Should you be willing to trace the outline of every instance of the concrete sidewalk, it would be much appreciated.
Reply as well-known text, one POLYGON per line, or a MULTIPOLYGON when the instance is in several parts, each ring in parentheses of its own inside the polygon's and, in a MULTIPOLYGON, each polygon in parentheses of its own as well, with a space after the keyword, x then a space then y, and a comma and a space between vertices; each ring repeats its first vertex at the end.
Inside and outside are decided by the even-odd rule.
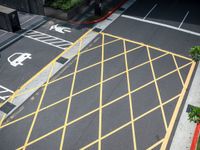
POLYGON ((189 121, 188 118, 188 114, 186 111, 188 104, 190 104, 196 106, 200 106, 200 94, 199 90, 200 84, 200 67, 198 64, 197 69, 190 88, 189 93, 184 106, 180 119, 178 123, 177 128, 174 135, 170 149, 171 150, 178 150, 176 149, 183 150, 189 150, 191 145, 194 132, 196 125, 195 123, 189 121))

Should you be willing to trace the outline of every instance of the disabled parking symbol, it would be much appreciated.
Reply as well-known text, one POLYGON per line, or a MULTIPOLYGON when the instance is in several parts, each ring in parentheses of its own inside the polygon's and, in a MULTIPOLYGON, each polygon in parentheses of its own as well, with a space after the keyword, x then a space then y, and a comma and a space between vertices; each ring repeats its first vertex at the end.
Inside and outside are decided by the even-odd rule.
POLYGON ((57 25, 52 25, 49 30, 51 31, 52 30, 56 31, 63 34, 67 32, 70 33, 71 32, 71 28, 59 25, 60 24, 55 24, 57 25))

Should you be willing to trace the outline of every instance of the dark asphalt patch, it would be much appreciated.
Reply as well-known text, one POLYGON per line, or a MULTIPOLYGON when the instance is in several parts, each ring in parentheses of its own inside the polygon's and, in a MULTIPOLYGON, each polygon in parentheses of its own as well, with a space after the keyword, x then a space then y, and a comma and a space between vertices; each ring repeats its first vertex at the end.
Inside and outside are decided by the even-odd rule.
POLYGON ((121 100, 110 105, 104 108, 103 107, 102 114, 102 135, 108 134, 110 132, 121 126, 130 121, 131 121, 130 113, 129 98, 127 95, 126 97, 121 100))
POLYGON ((125 59, 123 55, 118 57, 105 62, 104 63, 104 73, 105 71, 104 75, 104 79, 106 79, 118 74, 125 71, 126 70, 125 63, 125 59))
POLYGON ((95 27, 93 30, 93 31, 98 32, 100 32, 102 29, 95 27))
POLYGON ((134 125, 135 125, 135 129, 137 144, 137 148, 142 150, 145 149, 146 149, 155 143, 163 138, 164 138, 165 133, 165 129, 162 117, 162 114, 160 109, 158 109, 156 110, 142 118, 136 121, 134 125))
POLYGON ((174 63, 172 55, 168 55, 163 57, 161 58, 160 58, 157 60, 153 61, 154 73, 155 71, 156 78, 157 78, 166 74, 176 69, 175 63, 174 63))
POLYGON ((63 149, 75 150, 79 149, 87 144, 92 142, 98 138, 98 118, 99 114, 97 113, 95 113, 91 115, 78 121, 75 123, 67 127, 67 134, 65 135, 65 139, 63 147, 63 149))
POLYGON ((153 59, 165 54, 166 53, 156 50, 155 50, 151 48, 149 48, 150 52, 151 59, 153 59))
POLYGON ((17 148, 23 146, 26 139, 26 137, 30 128, 31 123, 33 118, 31 116, 29 119, 23 120, 5 128, 1 129, 0 140, 1 149, 4 150, 12 150, 17 148), (10 132, 11 131, 13 132, 10 132))
POLYGON ((128 53, 127 56, 128 65, 129 69, 130 69, 145 62, 149 61, 148 54, 146 48, 147 47, 142 47, 140 48, 135 50, 128 53))
POLYGON ((135 90, 135 89, 140 87, 152 81, 153 81, 153 77, 151 69, 150 64, 145 64, 147 65, 144 65, 140 67, 133 70, 129 71, 130 83, 131 90, 135 90))
POLYGON ((112 101, 117 98, 128 93, 127 78, 125 73, 121 75, 108 81, 103 83, 103 91, 102 96, 103 100, 103 104, 105 104, 112 101))
POLYGON ((97 48, 88 52, 86 52, 80 55, 78 67, 78 70, 82 69, 88 66, 92 65, 101 61, 101 54, 102 48, 100 47, 101 48, 97 48))
POLYGON ((54 150, 59 149, 60 143, 60 138, 62 134, 62 133, 63 132, 59 131, 55 133, 35 143, 27 147, 28 150, 41 150, 48 149, 52 149, 54 150))
POLYGON ((200 37, 186 33, 179 31, 159 26, 134 20, 121 17, 120 17, 109 26, 105 31, 105 32, 113 34, 117 36, 140 42, 157 47, 161 47, 161 48, 184 56, 189 57, 188 51, 192 46, 197 45, 199 44, 200 38, 200 37), (120 30, 118 29, 122 26, 124 26, 127 28, 120 28, 120 30))
POLYGON ((180 70, 180 72, 184 82, 185 84, 186 79, 190 69, 191 65, 188 66, 183 68, 180 70))
POLYGON ((14 109, 15 105, 9 102, 6 102, 8 103, 4 103, 6 104, 4 105, 0 108, 0 112, 1 111, 7 114, 13 109, 14 109))
POLYGON ((125 41, 126 49, 126 51, 129 51, 141 46, 142 45, 137 44, 133 42, 131 42, 125 41))
POLYGON ((86 70, 80 72, 76 74, 76 78, 74 88, 74 93, 78 92, 82 90, 100 82, 100 75, 101 75, 100 71, 101 65, 96 65, 98 66, 95 66, 86 70))
MULTIPOLYGON (((123 41, 119 40, 121 41, 117 41, 112 44, 105 45, 104 48, 104 59, 107 59, 116 55, 124 52, 123 41)), ((107 42, 106 40, 105 42, 107 42)))
POLYGON ((72 97, 71 106, 70 108, 69 119, 67 120, 71 121, 77 119, 77 118, 82 116, 91 111, 94 110, 99 107, 100 88, 100 86, 96 86, 84 92, 72 97))
POLYGON ((159 101, 156 89, 154 82, 153 84, 151 84, 143 88, 143 89, 133 93, 132 94, 133 113, 135 118, 138 117, 148 111, 159 105, 159 101))
POLYGON ((161 144, 159 145, 152 149, 155 150, 160 150, 161 146, 161 144))
POLYGON ((175 109, 176 105, 178 101, 178 98, 175 99, 167 104, 165 105, 164 105, 163 109, 164 107, 165 117, 166 115, 166 119, 168 126, 170 124, 171 118, 175 109))
POLYGON ((176 73, 173 73, 157 81, 158 85, 159 88, 162 101, 164 102, 181 93, 183 87, 182 86, 181 81, 179 77, 178 72, 174 72, 176 73))
POLYGON ((102 140, 102 149, 107 150, 115 149, 116 150, 123 150, 125 149, 130 150, 134 150, 132 135, 132 130, 131 125, 130 125, 126 127, 106 138, 102 140))
POLYGON ((181 67, 191 62, 190 60, 185 59, 178 57, 175 56, 175 59, 177 63, 178 67, 181 67))
POLYGON ((63 64, 67 62, 69 60, 67 58, 61 57, 56 61, 59 63, 63 64))
POLYGON ((64 102, 52 107, 45 110, 39 113, 37 118, 31 135, 30 140, 33 140, 40 137, 41 136, 63 125, 64 125, 65 118, 68 104, 68 101, 65 101, 65 104, 64 102))
POLYGON ((46 93, 45 93, 43 101, 42 106, 43 107, 47 106, 60 100, 69 96, 70 95, 70 91, 73 77, 71 76, 66 78, 65 78, 61 80, 60 80, 48 85, 46 91, 46 93))

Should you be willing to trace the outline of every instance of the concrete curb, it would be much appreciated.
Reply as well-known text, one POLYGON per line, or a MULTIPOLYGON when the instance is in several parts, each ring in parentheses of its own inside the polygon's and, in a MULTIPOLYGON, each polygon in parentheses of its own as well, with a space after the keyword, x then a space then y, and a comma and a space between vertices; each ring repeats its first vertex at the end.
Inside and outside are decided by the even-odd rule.
POLYGON ((171 144, 170 150, 189 150, 192 142, 192 139, 193 135, 196 125, 195 123, 189 122, 188 117, 188 115, 186 111, 188 104, 190 104, 196 106, 200 106, 200 94, 199 90, 200 84, 200 65, 198 65, 196 72, 191 85, 183 110, 179 121, 171 144))
MULTIPOLYGON (((36 92, 39 88, 39 86, 43 85, 46 82, 47 78, 46 78, 48 74, 50 69, 51 69, 51 65, 49 65, 46 69, 37 76, 31 83, 26 86, 27 87, 19 91, 22 92, 28 90, 26 89, 31 89, 35 87, 38 87, 30 92, 29 92, 26 94, 24 94, 13 99, 13 102, 12 102, 16 107, 7 114, 6 113, 6 118, 8 118, 19 108, 23 105, 28 98, 36 92)), ((107 27, 115 20, 127 9, 132 5, 135 1, 130 0, 121 7, 124 8, 123 11, 118 10, 105 20, 95 25, 93 29, 96 28, 97 28, 101 31, 105 29, 107 27)), ((69 64, 70 61, 76 56, 78 52, 77 50, 78 50, 77 46, 73 46, 68 52, 63 54, 62 57, 63 57, 69 60, 63 64, 57 63, 56 61, 53 72, 51 77, 52 77, 64 67, 69 64)), ((93 40, 98 36, 98 33, 94 32, 90 32, 87 36, 87 40, 84 40, 83 46, 82 49, 88 45, 93 40)), ((3 117, 5 113, 1 112, 0 113, 0 119, 3 117)), ((27 32, 29 31, 28 29, 27 32)), ((18 38, 20 38, 19 36, 18 38)))

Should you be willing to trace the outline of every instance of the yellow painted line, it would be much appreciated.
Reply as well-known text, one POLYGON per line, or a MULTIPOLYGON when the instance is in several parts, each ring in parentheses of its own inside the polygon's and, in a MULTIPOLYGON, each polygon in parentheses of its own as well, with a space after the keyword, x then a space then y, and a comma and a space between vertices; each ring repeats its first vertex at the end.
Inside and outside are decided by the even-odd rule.
MULTIPOLYGON (((157 81, 164 78, 165 77, 175 72, 179 69, 179 70, 184 68, 185 67, 186 67, 192 63, 193 62, 186 64, 180 67, 179 68, 172 71, 156 79, 157 81)), ((69 97, 69 96, 64 98, 60 100, 59 100, 56 102, 45 107, 40 110, 41 111, 45 110, 58 104, 68 99, 69 97)), ((73 96, 75 96, 84 92, 94 87, 99 85, 101 83, 96 83, 98 84, 95 84, 78 92, 73 94, 73 96)), ((132 91, 130 92, 133 93, 140 90, 153 83, 155 82, 153 81, 151 81, 147 83, 146 84, 139 87, 140 88, 135 89, 132 91)), ((3 127, 0 127, 0 129, 12 124, 23 119, 20 118, 4 125, 1 126, 3 127)), ((104 79, 104 83, 112 79, 113 79, 114 76, 109 78, 105 80, 104 79)), ((124 97, 128 95, 128 93, 124 95, 121 96, 124 97)), ((29 117, 32 115, 29 114, 25 116, 29 117)), ((139 66, 135 66, 136 68, 141 65, 137 65, 139 66)), ((24 119, 27 117, 21 117, 24 119)), ((34 111, 33 113, 30 114, 34 115, 34 111)), ((122 75, 121 73, 118 74, 122 75)))
MULTIPOLYGON (((28 146, 33 144, 41 140, 54 133, 64 128, 64 126, 68 126, 73 124, 90 115, 100 110, 98 109, 100 108, 97 108, 93 110, 82 116, 81 116, 78 118, 68 123, 63 126, 61 126, 40 137, 37 138, 32 141, 31 141, 26 145, 28 146)), ((145 116, 144 114, 135 118, 135 122, 136 121, 147 115, 152 112, 161 107, 158 106, 148 111, 148 113, 145 113, 145 116)), ((180 94, 174 97, 162 104, 163 105, 165 105, 172 101, 179 96, 180 96, 180 94)), ((108 106, 109 106, 115 102, 110 102, 108 105, 108 103, 102 106, 102 108, 104 108, 108 106)), ((17 149, 22 149, 23 147, 23 146, 19 148, 17 149)), ((120 100, 119 98, 116 99, 120 100)), ((125 94, 128 95, 128 94, 129 93, 125 94)), ((123 98, 122 96, 121 99, 123 98)), ((130 123, 131 125, 131 122, 130 123)))
MULTIPOLYGON (((77 44, 80 39, 79 39, 76 41, 71 45, 67 48, 60 54, 49 63, 39 71, 27 81, 21 86, 20 87, 20 88, 16 90, 13 94, 13 95, 17 95, 17 93, 18 93, 23 89, 30 83, 40 74, 47 68, 52 64, 58 60, 56 59, 59 59, 63 55, 69 51, 73 46, 77 44)), ((6 103, 12 100, 12 95, 11 97, 6 100, 6 101, 1 104, 0 103, 0 108, 4 106, 6 103)), ((93 30, 90 30, 88 31, 79 38, 83 38, 93 30)), ((6 116, 5 114, 4 117, 6 116)), ((3 120, 2 118, 1 120, 3 120)))
POLYGON ((98 137, 99 141, 98 142, 98 150, 101 150, 101 145, 102 129, 102 101, 103 97, 102 99, 103 95, 103 83, 104 77, 103 79, 104 75, 104 39, 105 41, 104 36, 104 34, 102 34, 102 49, 101 64, 101 70, 100 85, 100 91, 99 95, 100 93, 99 97, 100 95, 99 102, 99 124, 98 137))
POLYGON ((192 62, 192 64, 186 80, 185 84, 183 88, 180 96, 176 106, 175 109, 175 110, 172 116, 169 126, 167 130, 167 132, 164 139, 163 143, 161 147, 162 150, 165 150, 167 146, 169 139, 175 123, 178 113, 185 95, 187 89, 191 79, 193 72, 195 68, 195 62, 192 62))
MULTIPOLYGON (((168 73, 163 76, 162 77, 155 80, 153 82, 159 79, 161 79, 174 72, 179 71, 180 68, 183 68, 187 65, 192 64, 190 63, 187 64, 175 70, 170 72, 171 73, 168 73)), ((164 52, 168 52, 165 54, 171 54, 172 56, 172 54, 179 57, 179 55, 175 54, 170 52, 170 53, 167 51, 162 51, 164 52)), ((188 58, 186 56, 186 58, 184 57, 180 57, 188 60, 192 60, 188 58)), ((97 142, 101 140, 102 138, 101 136, 101 139, 98 139, 97 142)), ((64 125, 63 128, 68 124, 68 123, 64 125)), ((146 46, 146 45, 142 43, 143 45, 141 46, 146 46)), ((130 95, 130 93, 130 92, 126 94, 129 95, 130 95)), ((149 62, 151 63, 153 60, 153 59, 149 62)), ((105 106, 103 106, 99 108, 101 109, 103 109, 101 108, 105 106)), ((100 84, 101 83, 97 83, 96 85, 100 84)), ((151 49, 152 47, 148 45, 151 49)), ((124 40, 122 37, 121 40, 124 40)), ((159 106, 162 107, 162 104, 159 106)), ((100 109, 98 108, 97 108, 98 111, 100 109)), ((93 112, 96 112, 94 109, 93 112)), ((53 103, 52 107, 54 105, 53 103)), ((57 131, 57 129, 54 130, 57 131)), ((104 82, 103 80, 102 83, 104 82)), ((159 50, 158 48, 157 50, 159 50)), ((124 52, 123 54, 125 54, 124 52)), ((127 72, 126 70, 125 72, 127 72)), ((74 74, 73 72, 72 74, 74 74)), ((119 74, 121 74, 120 72, 119 74)), ((113 78, 112 76, 111 78, 113 78)), ((141 87, 140 89, 142 89, 141 87)), ((83 117, 82 115, 81 117, 83 117)), ((136 117, 135 119, 137 119, 136 117)), ((112 133, 114 133, 113 131, 112 133)), ((72 95, 73 97, 73 94, 72 95)), ((120 128, 121 130, 121 127, 120 128)), ((119 131, 119 128, 118 129, 119 131)))
POLYGON ((176 69, 167 73, 162 76, 157 78, 157 79, 161 80, 160 79, 165 77, 176 72, 177 71, 186 67, 192 64, 192 62, 188 62, 190 63, 184 65, 180 67, 178 68, 180 69, 176 69))
POLYGON ((118 38, 122 40, 128 41, 128 42, 140 45, 147 46, 145 47, 149 46, 148 47, 156 50, 161 51, 165 53, 169 53, 181 58, 186 59, 192 61, 192 59, 181 55, 179 54, 173 53, 166 50, 155 47, 150 45, 135 41, 131 40, 130 40, 126 38, 119 37, 108 33, 103 33, 106 35, 111 37, 118 38))
POLYGON ((164 139, 161 139, 161 140, 157 142, 148 148, 146 149, 148 150, 152 150, 163 142, 164 139))
MULTIPOLYGON (((191 61, 192 61, 192 59, 179 54, 171 52, 168 51, 171 55, 173 55, 177 57, 179 57, 183 59, 185 59, 191 61)), ((148 47, 162 52, 168 52, 166 51, 168 50, 164 50, 153 46, 147 45, 148 47)))
MULTIPOLYGON (((102 137, 101 136, 101 140, 102 140, 117 132, 126 127, 129 125, 131 125, 131 121, 127 123, 112 131, 102 137)), ((80 149, 80 150, 84 150, 97 143, 99 140, 98 139, 85 146, 80 149)))
POLYGON ((130 114, 132 123, 131 122, 132 130, 132 136, 133 140, 134 150, 137 150, 137 145, 135 131, 134 122, 132 120, 134 120, 133 110, 132 105, 133 107, 132 100, 131 92, 130 83, 130 79, 128 70, 129 70, 127 59, 126 50, 126 45, 125 41, 123 41, 124 49, 125 64, 126 68, 126 72, 127 84, 129 100, 130 114))
POLYGON ((157 110, 157 109, 162 107, 170 102, 174 100, 180 96, 180 94, 179 94, 175 96, 163 103, 159 105, 148 111, 144 113, 140 116, 135 119, 135 121, 139 120, 140 119, 154 111, 157 110))
MULTIPOLYGON (((68 74, 58 78, 58 79, 53 80, 49 82, 49 85, 53 83, 57 82, 68 77, 72 76, 74 73, 73 71, 72 73, 68 74)), ((16 96, 16 97, 19 96, 26 94, 29 92, 30 92, 44 86, 43 84, 42 86, 38 86, 27 90, 21 93, 18 93, 16 96)), ((78 70, 77 73, 79 73, 83 71, 91 68, 100 64, 101 64, 101 62, 97 62, 97 63, 91 65, 78 70)), ((104 60, 104 63, 108 61, 118 57, 124 55, 124 53, 122 53, 111 57, 104 60)), ((125 53, 128 53, 134 51, 144 46, 138 46, 138 47, 131 49, 130 50, 125 53)), ((159 58, 158 56, 155 60, 159 58)))
MULTIPOLYGON (((182 86, 184 86, 184 82, 182 76, 180 72, 180 70, 178 70, 178 74, 182 84, 182 86)), ((178 65, 176 59, 174 55, 172 55, 176 68, 178 68, 178 65)))
MULTIPOLYGON (((98 108, 94 110, 90 112, 89 112, 86 114, 68 123, 63 126, 61 126, 49 132, 44 135, 37 138, 30 142, 29 142, 27 146, 29 146, 47 137, 57 132, 62 129, 66 126, 72 125, 73 124, 86 117, 98 111, 98 108)), ((18 148, 16 149, 19 150, 23 148, 23 146, 18 148)))
MULTIPOLYGON (((101 43, 100 45, 87 49, 81 52, 81 54, 83 54, 87 52, 89 52, 97 48, 100 48, 101 47, 101 43)), ((120 39, 116 39, 114 40, 109 42, 105 42, 104 44, 105 45, 103 46, 108 45, 115 42, 120 41, 120 39)))
POLYGON ((37 119, 39 110, 42 104, 42 102, 44 98, 44 96, 46 92, 47 86, 52 74, 54 66, 55 66, 55 63, 53 63, 51 67, 51 69, 48 76, 47 81, 42 93, 40 100, 38 104, 38 106, 36 110, 36 112, 32 121, 32 123, 27 136, 24 144, 23 150, 25 150, 28 142, 29 142, 30 137, 32 133, 33 128, 35 124, 36 120, 37 119))
POLYGON ((76 63, 76 64, 73 77, 71 88, 70 93, 69 99, 67 107, 66 116, 65 118, 64 125, 63 124, 64 128, 63 128, 60 144, 60 148, 58 149, 63 150, 63 146, 65 137, 65 134, 67 134, 67 126, 65 126, 64 127, 65 123, 66 125, 68 121, 68 120, 71 107, 72 96, 73 94, 75 82, 77 73, 78 65, 79 63, 80 53, 82 46, 82 38, 80 42, 77 58, 76 63))
MULTIPOLYGON (((157 95, 159 100, 160 106, 162 103, 162 101, 159 88, 157 83, 156 78, 155 72, 152 61, 151 62, 151 57, 149 47, 145 47, 147 48, 148 56, 150 61, 151 71, 152 69, 153 78, 155 82, 155 88, 156 86, 157 95)), ((165 114, 164 109, 165 108, 161 107, 161 110, 164 123, 165 127, 166 131, 167 129, 167 123, 165 114)))
MULTIPOLYGON (((164 105, 163 106, 174 100, 176 99, 174 98, 178 98, 176 97, 181 95, 180 94, 176 96, 169 100, 164 103, 155 107, 144 114, 143 114, 140 116, 139 116, 133 120, 128 122, 125 124, 119 127, 103 136, 101 139, 102 140, 117 132, 118 131, 119 131, 124 128, 128 126, 129 125, 131 125, 131 123, 136 121, 146 116, 156 110, 162 106, 160 105, 164 105)), ((81 150, 84 150, 95 144, 100 140, 98 139, 94 141, 81 148, 81 150)))
MULTIPOLYGON (((4 106, 6 103, 10 101, 11 102, 14 98, 15 94, 16 95, 30 83, 39 75, 47 68, 52 64, 58 60, 56 59, 59 59, 63 55, 69 51, 74 45, 76 45, 77 42, 78 44, 79 39, 76 41, 71 45, 67 48, 60 54, 49 63, 38 72, 27 81, 18 89, 14 92, 12 96, 2 103, 0 104, 0 108, 4 106)), ((5 116, 4 114, 0 121, 0 128, 3 122, 6 117, 6 113, 5 116)), ((88 31, 79 38, 83 38, 93 30, 90 30, 88 31)))

